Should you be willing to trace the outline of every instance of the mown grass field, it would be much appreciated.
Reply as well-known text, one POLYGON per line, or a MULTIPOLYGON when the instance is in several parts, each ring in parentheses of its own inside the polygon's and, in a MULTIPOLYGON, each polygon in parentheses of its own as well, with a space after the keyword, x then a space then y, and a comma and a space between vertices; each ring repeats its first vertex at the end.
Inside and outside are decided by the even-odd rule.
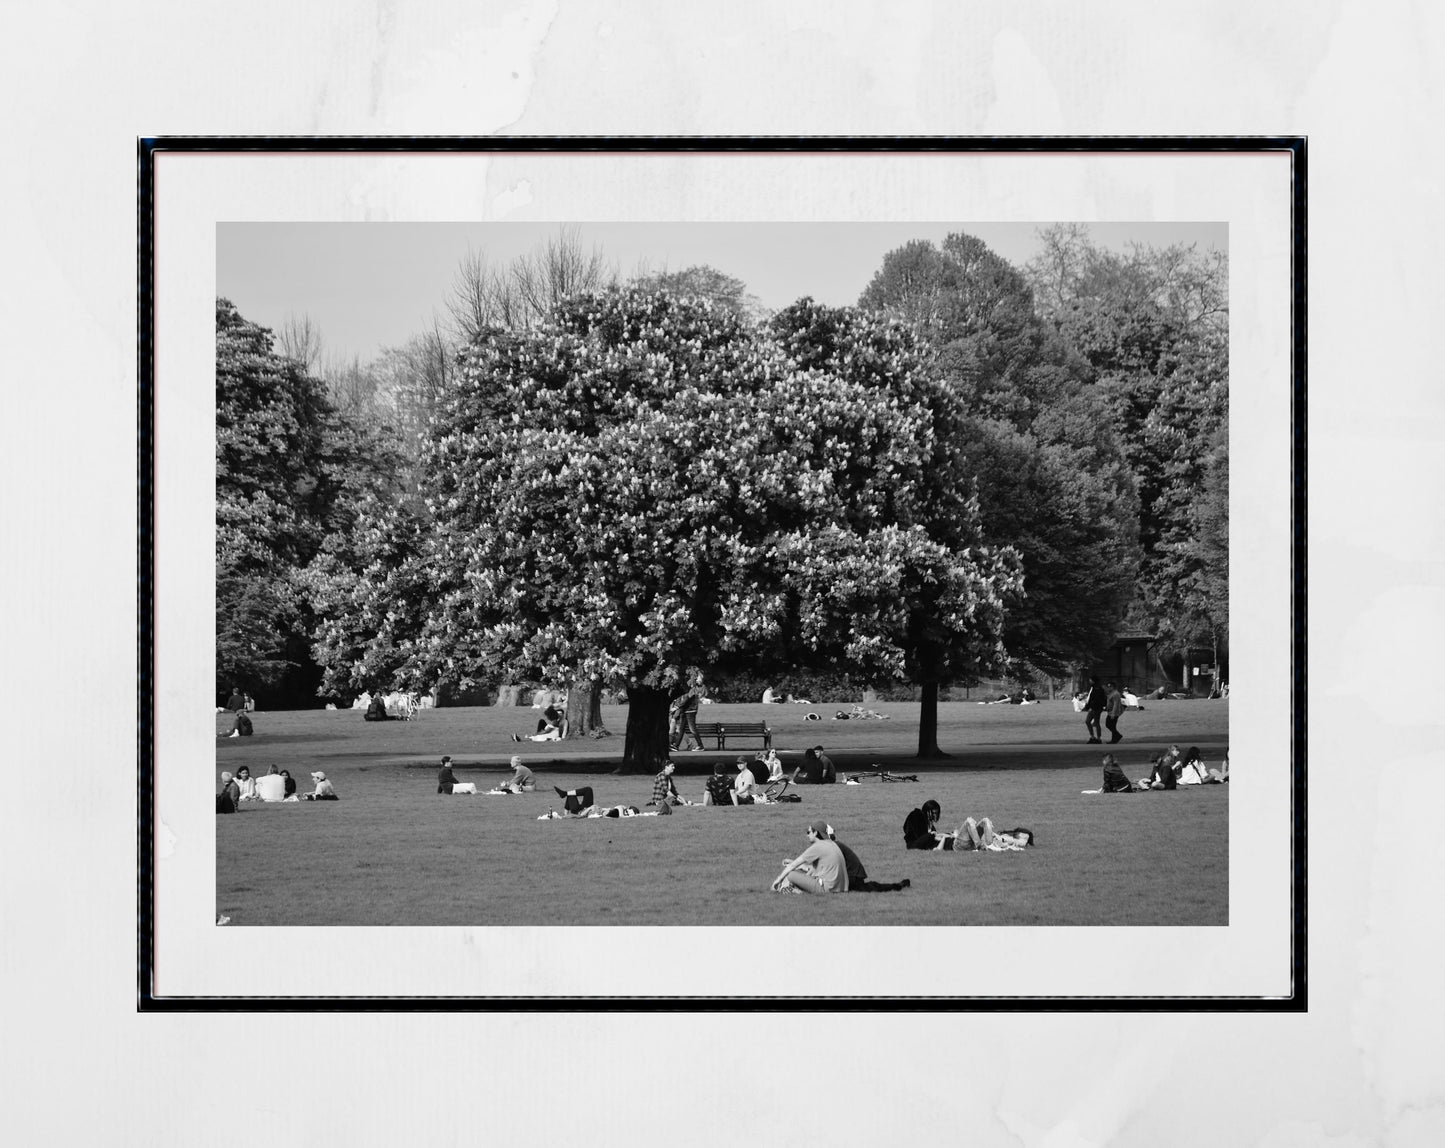
MULTIPOLYGON (((613 775, 621 755, 625 707, 603 711, 616 737, 559 743, 512 743, 510 732, 530 732, 536 716, 531 709, 485 708, 423 711, 414 722, 364 723, 358 711, 306 711, 254 714, 255 737, 217 740, 217 770, 286 768, 307 790, 310 770, 325 769, 341 794, 338 803, 245 804, 238 815, 217 818, 217 910, 235 926, 256 925, 791 924, 1222 925, 1228 921, 1228 786, 1135 795, 1083 796, 1079 791, 1099 787, 1101 747, 1084 744, 1082 719, 1065 700, 1025 707, 946 703, 940 707, 940 746, 954 756, 944 762, 916 762, 917 704, 876 705, 890 721, 829 721, 838 706, 813 706, 824 721, 803 722, 804 706, 704 706, 702 720, 768 720, 785 765, 822 743, 846 773, 885 767, 920 776, 917 783, 799 787, 802 803, 750 808, 682 807, 668 817, 539 822, 536 817, 560 804, 550 786, 593 785, 599 804, 646 805, 651 778, 613 775), (806 847, 805 826, 819 816, 831 823, 878 880, 911 879, 912 889, 897 893, 808 898, 767 892, 783 860, 806 847), (930 797, 941 802, 946 828, 970 815, 1035 829, 1039 845, 1022 853, 917 853, 904 850, 900 830, 907 812, 930 797), (516 751, 538 772, 538 792, 517 797, 436 795, 435 762, 449 752, 460 778, 490 789, 516 751)), ((1121 721, 1126 740, 1114 748, 1131 776, 1143 776, 1151 750, 1173 741, 1196 746, 1214 763, 1227 747, 1228 702, 1157 702, 1121 721)), ((714 760, 736 758, 731 751, 678 754, 680 791, 697 801, 714 760)))

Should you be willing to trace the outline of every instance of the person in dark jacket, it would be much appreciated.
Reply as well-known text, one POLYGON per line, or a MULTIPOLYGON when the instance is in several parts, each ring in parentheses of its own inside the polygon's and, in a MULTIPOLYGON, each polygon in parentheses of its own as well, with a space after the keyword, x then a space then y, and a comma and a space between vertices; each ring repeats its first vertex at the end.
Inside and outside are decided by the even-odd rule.
POLYGON ((372 698, 364 715, 364 720, 368 722, 380 722, 392 720, 386 709, 385 702, 382 696, 378 695, 372 698))
POLYGON ((437 794, 451 794, 457 781, 451 766, 452 758, 448 755, 442 757, 438 774, 437 794))
POLYGON ((906 878, 896 883, 870 881, 862 861, 851 848, 837 839, 835 828, 829 825, 827 835, 839 848, 843 855, 848 877, 848 892, 866 891, 870 892, 887 891, 897 891, 911 887, 911 881, 906 878))
POLYGON ((1130 781, 1112 753, 1104 755, 1102 759, 1103 771, 1103 779, 1102 792, 1107 793, 1136 792, 1136 786, 1130 781))
POLYGON ((1090 687, 1085 697, 1083 705, 1085 716, 1086 729, 1089 733, 1088 744, 1102 744, 1102 732, 1101 716, 1108 703, 1107 693, 1100 684, 1098 678, 1091 678, 1090 687))
POLYGON ((977 842, 960 843, 958 833, 941 834, 936 831, 936 826, 942 812, 938 801, 930 799, 920 807, 910 812, 905 820, 903 831, 906 849, 953 851, 960 848, 976 848, 977 842))

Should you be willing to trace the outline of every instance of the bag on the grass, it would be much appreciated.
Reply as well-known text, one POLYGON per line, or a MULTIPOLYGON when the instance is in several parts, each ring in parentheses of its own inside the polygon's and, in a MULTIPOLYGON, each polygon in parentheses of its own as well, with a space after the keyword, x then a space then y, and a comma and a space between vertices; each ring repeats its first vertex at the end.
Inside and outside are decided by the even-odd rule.
POLYGON ((801 799, 800 795, 794 794, 784 794, 775 799, 780 803, 784 802, 793 803, 801 803, 801 799))

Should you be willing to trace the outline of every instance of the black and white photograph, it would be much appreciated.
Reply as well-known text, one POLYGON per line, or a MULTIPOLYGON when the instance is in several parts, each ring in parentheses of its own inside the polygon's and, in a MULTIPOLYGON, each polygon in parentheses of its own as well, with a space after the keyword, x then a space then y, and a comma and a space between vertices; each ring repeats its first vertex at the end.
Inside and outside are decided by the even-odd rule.
POLYGON ((219 224, 216 233, 216 920, 219 925, 1225 926, 1229 921, 1229 260, 1225 223, 1041 224, 219 224), (766 893, 901 892, 803 906, 766 893))

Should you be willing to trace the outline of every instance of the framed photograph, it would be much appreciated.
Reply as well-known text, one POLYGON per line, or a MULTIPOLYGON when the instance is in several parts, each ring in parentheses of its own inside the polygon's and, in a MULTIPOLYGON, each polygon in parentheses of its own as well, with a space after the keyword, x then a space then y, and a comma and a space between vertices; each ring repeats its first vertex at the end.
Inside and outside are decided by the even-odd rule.
POLYGON ((1305 142, 1302 138, 730 138, 146 138, 139 142, 142 631, 140 1009, 1301 1010, 1305 1009, 1305 142), (812 898, 810 883, 868 895, 812 898), (1131 791, 1106 793, 1111 765, 1131 791))

